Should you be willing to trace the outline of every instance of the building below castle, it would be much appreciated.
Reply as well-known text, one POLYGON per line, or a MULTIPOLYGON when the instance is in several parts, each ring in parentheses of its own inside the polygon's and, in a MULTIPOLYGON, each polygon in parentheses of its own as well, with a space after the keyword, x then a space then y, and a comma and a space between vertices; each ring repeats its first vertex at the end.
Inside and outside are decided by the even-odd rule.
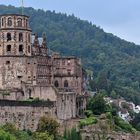
POLYGON ((28 129, 35 130, 36 126, 35 122, 37 122, 41 116, 51 116, 60 120, 66 120, 78 117, 83 117, 86 107, 87 95, 85 89, 85 73, 82 68, 80 59, 73 57, 63 57, 56 53, 49 55, 48 52, 47 41, 44 33, 43 38, 41 44, 36 33, 32 38, 33 33, 29 26, 29 17, 24 15, 9 14, 7 15, 1 15, 0 18, 0 101, 0 117, 1 123, 10 122, 16 123, 17 127, 21 129, 28 129), (38 104, 34 105, 25 103, 32 99, 33 100, 38 100, 36 99, 47 101, 52 103, 54 105, 46 104, 38 104), (35 124, 34 126, 31 125, 35 124))

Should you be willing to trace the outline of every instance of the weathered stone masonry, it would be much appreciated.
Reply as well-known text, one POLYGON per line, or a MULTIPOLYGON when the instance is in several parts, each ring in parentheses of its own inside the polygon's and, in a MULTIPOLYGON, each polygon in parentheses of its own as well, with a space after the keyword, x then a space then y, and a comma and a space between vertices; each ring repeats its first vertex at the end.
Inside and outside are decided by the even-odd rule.
POLYGON ((1 101, 0 102, 0 123, 2 124, 6 124, 4 123, 9 122, 15 124, 17 128, 21 129, 21 130, 25 129, 25 130, 29 129, 34 131, 35 130, 36 130, 39 119, 43 116, 48 117, 52 116, 50 117, 56 118, 56 109, 55 102, 50 102, 46 103, 38 102, 34 102, 30 103, 30 102, 8 101, 3 101, 5 100, 1 101))
MULTIPOLYGON (((57 119, 62 120, 66 120, 78 117, 83 117, 83 113, 86 108, 86 102, 87 98, 85 88, 85 84, 83 71, 80 59, 73 57, 61 57, 58 53, 48 54, 47 40, 44 33, 41 44, 36 33, 32 37, 32 31, 29 26, 29 17, 24 15, 9 14, 7 15, 1 15, 0 18, 0 81, 0 100, 25 101, 29 99, 33 99, 38 98, 41 100, 49 100, 55 102, 55 113, 50 113, 53 117, 57 116, 57 119)), ((31 117, 36 123, 40 117, 47 111, 53 112, 54 108, 42 107, 20 106, 15 106, 12 104, 11 108, 7 103, 5 107, 0 104, 1 110, 1 115, 0 119, 2 123, 12 120, 16 123, 19 128, 22 129, 25 127, 31 129, 35 129, 36 124, 32 127, 33 122, 29 125, 28 121, 20 122, 18 120, 23 120, 29 116, 32 116, 31 112, 35 111, 35 116, 31 117), (40 116, 36 115, 40 112, 40 116), (20 113, 24 115, 22 115, 18 117, 20 113), (14 116, 18 119, 16 120, 14 116)), ((32 122, 31 119, 29 122, 32 122)))

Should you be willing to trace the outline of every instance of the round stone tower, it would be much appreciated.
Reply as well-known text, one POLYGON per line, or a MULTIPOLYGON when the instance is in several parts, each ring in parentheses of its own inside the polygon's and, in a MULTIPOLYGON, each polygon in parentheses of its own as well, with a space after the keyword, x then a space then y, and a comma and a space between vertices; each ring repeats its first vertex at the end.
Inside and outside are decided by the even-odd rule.
POLYGON ((3 56, 31 56, 31 32, 32 32, 29 26, 29 17, 24 15, 10 14, 6 14, 8 15, 1 15, 0 18, 0 55, 3 56))

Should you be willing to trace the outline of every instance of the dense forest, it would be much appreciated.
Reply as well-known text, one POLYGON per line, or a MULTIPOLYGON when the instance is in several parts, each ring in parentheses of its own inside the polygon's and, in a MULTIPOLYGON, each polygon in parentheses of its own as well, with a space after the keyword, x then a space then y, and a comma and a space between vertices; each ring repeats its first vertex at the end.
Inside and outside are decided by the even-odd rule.
MULTIPOLYGON (((118 37, 113 35, 114 34, 104 32, 104 30, 90 22, 83 20, 78 18, 73 15, 69 15, 60 13, 56 13, 55 11, 45 11, 40 9, 36 10, 30 7, 28 8, 24 8, 24 14, 30 16, 30 25, 34 33, 38 33, 40 37, 44 31, 47 35, 48 45, 49 49, 51 50, 60 52, 63 55, 73 55, 81 58, 83 63, 84 68, 89 69, 87 70, 93 71, 93 75, 94 79, 90 81, 90 87, 94 90, 99 90, 103 89, 106 93, 115 98, 115 97, 122 96, 126 98, 124 99, 130 100, 139 105, 140 99, 140 46, 130 42, 123 40, 118 37)), ((21 8, 17 8, 12 6, 8 6, 0 5, 0 14, 15 13, 21 13, 21 8)))

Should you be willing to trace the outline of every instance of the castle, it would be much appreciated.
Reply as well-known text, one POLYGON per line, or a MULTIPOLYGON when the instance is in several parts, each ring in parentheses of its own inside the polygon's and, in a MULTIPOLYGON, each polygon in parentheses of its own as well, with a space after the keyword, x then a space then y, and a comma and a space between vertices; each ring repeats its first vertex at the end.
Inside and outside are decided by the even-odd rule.
POLYGON ((73 57, 63 57, 56 53, 49 54, 48 52, 47 41, 44 33, 42 40, 39 40, 37 34, 33 35, 30 27, 29 26, 29 17, 25 15, 11 14, 6 15, 1 15, 0 18, 0 116, 1 124, 8 122, 14 122, 19 129, 28 129, 35 130, 39 119, 42 116, 51 116, 59 120, 66 120, 78 117, 82 117, 86 108, 87 95, 85 89, 85 73, 82 68, 80 59, 73 57), (46 103, 30 103, 29 101, 30 99, 34 100, 35 99, 46 101, 46 103))

